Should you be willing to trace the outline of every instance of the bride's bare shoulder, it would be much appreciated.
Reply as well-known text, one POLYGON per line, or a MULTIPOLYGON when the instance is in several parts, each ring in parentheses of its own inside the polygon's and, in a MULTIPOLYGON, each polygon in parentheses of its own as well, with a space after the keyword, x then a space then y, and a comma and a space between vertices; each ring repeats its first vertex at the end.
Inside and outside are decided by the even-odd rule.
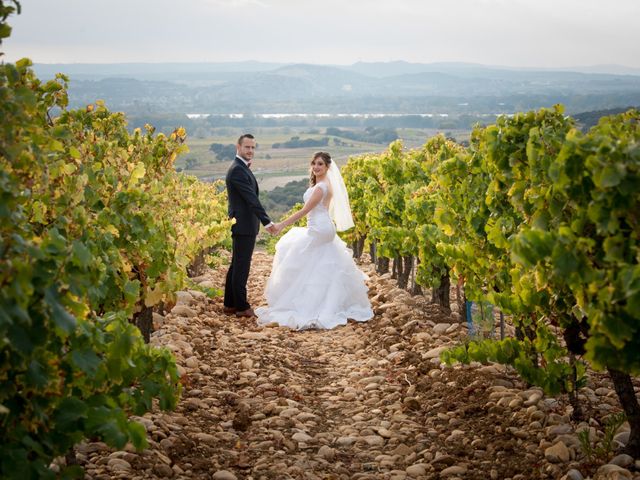
POLYGON ((323 191, 331 193, 332 192, 332 188, 329 182, 325 181, 321 182, 318 182, 317 184, 323 191))

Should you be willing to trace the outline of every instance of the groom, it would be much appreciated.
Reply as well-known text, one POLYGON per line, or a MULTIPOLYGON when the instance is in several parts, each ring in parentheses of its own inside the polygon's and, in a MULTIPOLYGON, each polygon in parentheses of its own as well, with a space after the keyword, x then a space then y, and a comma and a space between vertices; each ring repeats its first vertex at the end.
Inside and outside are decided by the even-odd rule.
POLYGON ((230 218, 235 218, 235 223, 232 227, 232 260, 226 278, 223 310, 225 314, 251 318, 255 315, 247 300, 247 290, 246 286, 249 274, 252 255, 261 222, 269 233, 276 234, 276 228, 258 199, 259 190, 257 182, 250 169, 254 156, 256 145, 255 137, 250 134, 244 134, 238 139, 236 156, 226 175, 226 185, 228 196, 228 213, 230 218))

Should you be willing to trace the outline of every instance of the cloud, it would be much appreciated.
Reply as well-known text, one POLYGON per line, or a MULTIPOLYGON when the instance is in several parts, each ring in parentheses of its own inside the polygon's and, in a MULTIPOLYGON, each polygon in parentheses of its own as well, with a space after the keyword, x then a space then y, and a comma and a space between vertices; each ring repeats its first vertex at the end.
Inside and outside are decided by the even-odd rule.
POLYGON ((416 62, 455 61, 514 66, 568 66, 609 63, 640 67, 640 31, 635 24, 640 16, 640 1, 636 0, 438 0, 252 0, 194 0, 178 3, 173 0, 30 0, 23 2, 23 14, 9 20, 15 31, 2 47, 9 62, 25 54, 39 62, 119 62, 226 61, 247 60, 347 64, 360 60, 372 61, 405 60, 416 62))

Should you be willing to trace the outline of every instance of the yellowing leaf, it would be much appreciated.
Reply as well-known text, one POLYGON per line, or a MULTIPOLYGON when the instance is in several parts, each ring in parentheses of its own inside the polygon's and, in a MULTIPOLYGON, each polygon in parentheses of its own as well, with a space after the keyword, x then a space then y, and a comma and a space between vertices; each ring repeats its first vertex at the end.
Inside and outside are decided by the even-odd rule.
POLYGON ((150 289, 148 286, 146 290, 144 302, 146 307, 151 307, 161 302, 164 297, 164 293, 162 287, 163 286, 162 282, 159 282, 154 289, 150 289))
POLYGON ((33 205, 33 221, 40 223, 45 223, 45 217, 47 210, 46 205, 39 201, 35 201, 33 205))
POLYGON ((110 233, 116 237, 120 237, 118 229, 114 226, 115 225, 110 224, 105 227, 105 231, 109 233, 110 233))
POLYGON ((63 143, 57 140, 52 140, 49 145, 49 148, 53 151, 60 151, 58 152, 64 151, 64 147, 63 143))
POLYGON ((139 162, 135 166, 131 174, 129 181, 129 188, 136 185, 139 181, 139 180, 143 178, 146 172, 145 168, 143 163, 139 162))
POLYGON ((71 148, 70 146, 69 152, 70 156, 75 159, 80 159, 81 157, 80 151, 76 148, 72 146, 71 148))

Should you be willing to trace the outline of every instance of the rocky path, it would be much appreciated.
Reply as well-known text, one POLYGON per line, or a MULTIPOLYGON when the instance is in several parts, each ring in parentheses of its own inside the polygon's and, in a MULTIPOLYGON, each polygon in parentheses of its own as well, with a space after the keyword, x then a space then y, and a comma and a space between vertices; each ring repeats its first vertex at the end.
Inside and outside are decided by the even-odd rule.
MULTIPOLYGON (((152 342, 174 350, 185 384, 182 399, 175 412, 156 412, 139 419, 149 431, 150 447, 142 453, 130 449, 114 452, 101 443, 86 443, 77 447, 77 457, 91 479, 269 479, 523 479, 640 478, 640 463, 624 456, 588 462, 577 438, 578 429, 588 429, 594 441, 602 436, 602 417, 619 407, 614 393, 600 377, 593 375, 582 397, 592 410, 592 419, 581 424, 569 423, 570 407, 561 399, 546 398, 538 388, 526 388, 514 375, 499 365, 445 368, 438 359, 439 351, 466 338, 466 329, 456 313, 446 315, 420 297, 413 297, 394 287, 388 276, 377 276, 369 264, 361 266, 370 276, 370 292, 376 317, 363 325, 354 323, 328 331, 294 332, 281 327, 258 327, 254 322, 223 316, 221 298, 210 299, 195 289, 180 293, 178 304, 166 317, 155 316, 156 328, 152 342)), ((249 288, 252 304, 259 305, 272 258, 263 252, 255 253, 249 288)), ((204 286, 221 288, 225 267, 194 280, 204 286)), ((628 433, 622 426, 615 441, 622 445, 628 433)))

